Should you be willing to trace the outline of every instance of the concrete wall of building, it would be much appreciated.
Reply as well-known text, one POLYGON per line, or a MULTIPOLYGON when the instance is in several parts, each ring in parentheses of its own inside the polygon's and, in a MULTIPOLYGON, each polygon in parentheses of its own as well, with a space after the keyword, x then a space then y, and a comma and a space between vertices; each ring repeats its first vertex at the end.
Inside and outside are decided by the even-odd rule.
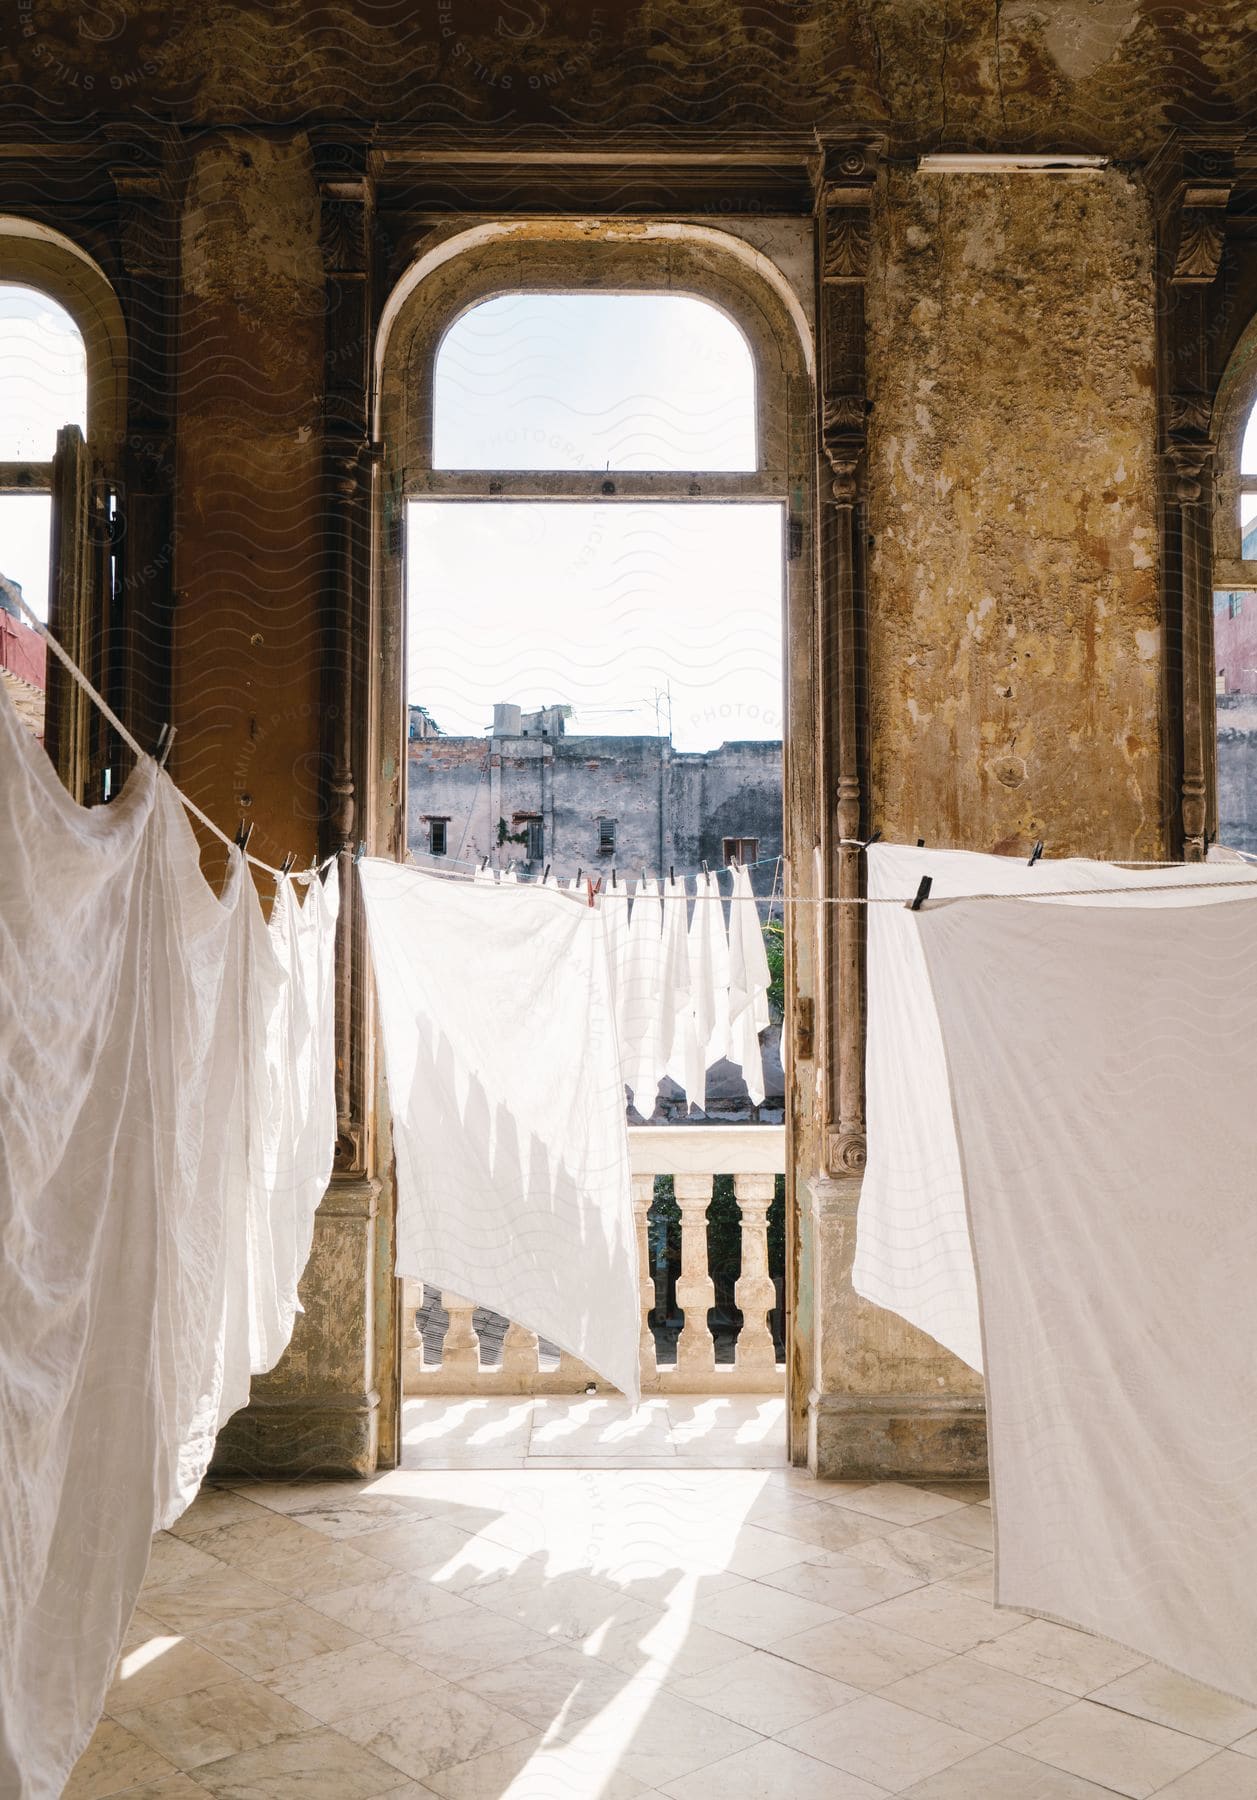
MULTIPOLYGON (((1218 694, 1257 695, 1257 591, 1220 591, 1214 595, 1214 644, 1218 694)), ((1220 713, 1219 730, 1223 722, 1220 713)))
POLYGON ((1218 841, 1225 846, 1257 853, 1257 692, 1219 694, 1217 698, 1217 723, 1218 841))
POLYGON ((454 862, 528 863, 525 845, 499 841, 499 820, 513 833, 524 815, 543 820, 544 861, 560 877, 609 874, 612 867, 626 872, 695 871, 702 863, 722 867, 725 838, 756 839, 760 866, 752 873, 757 891, 770 893, 782 844, 782 755, 780 742, 734 742, 703 753, 676 752, 669 740, 655 737, 547 736, 509 737, 424 737, 408 743, 409 848, 419 859, 428 855, 430 818, 448 819, 447 856, 454 862), (615 820, 615 849, 605 853, 600 849, 600 819, 615 820))

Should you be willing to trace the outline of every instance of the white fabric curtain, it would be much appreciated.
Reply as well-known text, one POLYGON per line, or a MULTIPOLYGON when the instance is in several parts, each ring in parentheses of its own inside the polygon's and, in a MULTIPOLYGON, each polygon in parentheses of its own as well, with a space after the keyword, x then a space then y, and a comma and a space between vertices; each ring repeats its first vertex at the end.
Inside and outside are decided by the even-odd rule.
POLYGON ((202 878, 197 845, 174 787, 150 759, 141 761, 112 805, 82 810, 62 789, 48 760, 0 697, 0 1323, 0 1771, 0 1793, 22 1800, 56 1797, 97 1721, 157 1528, 171 1523, 197 1491, 221 1423, 248 1398, 250 1371, 270 1366, 287 1341, 315 1206, 330 1173, 336 1123, 331 1096, 330 984, 335 889, 315 895, 298 917, 284 899, 270 928, 238 852, 218 898, 202 878))
MULTIPOLYGON (((868 910, 866 1111, 869 1149, 857 1216, 857 1243, 852 1279, 857 1292, 918 1326, 975 1369, 983 1368, 979 1319, 960 1162, 939 1021, 913 914, 906 906, 874 904, 868 910)), ((1040 860, 1030 867, 1024 859, 878 843, 867 849, 869 897, 914 896, 923 875, 932 877, 932 899, 979 893, 1026 896, 1065 890, 1079 897, 1061 903, 1123 908, 1198 904, 1231 897, 1223 885, 1200 893, 1200 884, 1252 881, 1247 864, 1130 870, 1087 859, 1040 860), (1092 890, 1136 885, 1152 892, 1099 895, 1092 890)))
POLYGON ((1252 1196, 1257 1144, 1257 901, 1232 894, 1212 906, 1178 892, 1139 906, 1037 906, 1018 901, 931 903, 908 917, 933 985, 964 1169, 985 1340, 999 1602, 1092 1630, 1249 1702, 1257 1701, 1257 1436, 1257 1207, 1252 1196))
POLYGON ((500 886, 444 879, 383 860, 365 859, 359 866, 377 988, 397 1164, 397 1274, 425 1280, 527 1327, 576 1356, 635 1401, 639 1393, 639 1293, 623 1087, 612 1000, 605 915, 568 892, 538 885, 500 886))

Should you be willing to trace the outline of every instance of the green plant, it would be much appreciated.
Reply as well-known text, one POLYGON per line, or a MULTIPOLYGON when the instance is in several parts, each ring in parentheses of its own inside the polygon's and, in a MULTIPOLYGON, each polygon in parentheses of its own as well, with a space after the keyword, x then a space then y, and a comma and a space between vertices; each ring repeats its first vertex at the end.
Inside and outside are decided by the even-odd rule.
POLYGON ((762 928, 771 981, 767 994, 772 1022, 780 1024, 784 1017, 784 985, 785 969, 784 924, 779 922, 767 922, 762 928))

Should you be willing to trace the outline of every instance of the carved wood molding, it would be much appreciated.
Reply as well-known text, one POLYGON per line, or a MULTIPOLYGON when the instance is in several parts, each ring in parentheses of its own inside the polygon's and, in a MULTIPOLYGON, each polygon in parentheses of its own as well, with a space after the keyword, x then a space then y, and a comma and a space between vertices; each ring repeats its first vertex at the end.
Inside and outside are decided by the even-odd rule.
POLYGON ((370 469, 368 405, 371 359, 370 287, 375 195, 363 146, 317 136, 313 148, 329 326, 324 369, 324 476, 325 498, 323 851, 340 851, 341 892, 336 969, 337 1110, 336 1172, 341 1175, 363 1174, 370 1164, 371 1059, 369 989, 365 926, 353 871, 353 846, 370 816, 366 786, 372 761, 371 608, 369 585, 370 469))
POLYGON ((1178 202, 1178 231, 1172 280, 1177 286, 1210 285, 1218 274, 1225 238, 1225 214, 1233 186, 1231 180, 1217 182, 1184 184, 1178 202))
MULTIPOLYGON (((864 297, 872 244, 872 205, 885 141, 874 136, 822 138, 815 186, 818 245, 818 439, 824 461, 818 566, 822 692, 825 696, 821 746, 822 858, 828 897, 857 899, 863 886, 859 851, 851 841, 860 838, 866 799, 861 758, 865 739, 863 486, 868 413, 864 297)), ((829 906, 822 928, 826 1004, 823 1013, 824 1154, 826 1167, 836 1175, 859 1176, 866 1159, 864 1110, 863 925, 858 906, 829 906)))

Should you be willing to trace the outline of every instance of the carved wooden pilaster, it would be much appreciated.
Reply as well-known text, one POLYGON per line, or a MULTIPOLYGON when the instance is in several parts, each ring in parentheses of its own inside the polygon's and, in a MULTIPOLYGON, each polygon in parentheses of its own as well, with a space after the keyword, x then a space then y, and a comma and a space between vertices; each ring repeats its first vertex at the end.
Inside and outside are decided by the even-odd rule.
POLYGON ((1163 461, 1167 511, 1167 563, 1178 611, 1181 647, 1182 739, 1180 806, 1183 857, 1188 861, 1204 861, 1210 828, 1209 803, 1215 754, 1210 494, 1214 445, 1207 439, 1173 436, 1166 445, 1163 461))
MULTIPOLYGON (((816 194, 819 267, 818 371, 821 451, 819 545, 823 827, 822 850, 827 896, 852 899, 862 892, 859 841, 863 833, 865 803, 864 762, 864 463, 867 418, 864 293, 871 239, 871 208, 881 142, 867 137, 823 140, 816 194)), ((823 930, 828 1004, 825 1025, 825 1165, 836 1173, 859 1174, 865 1163, 863 975, 863 922, 857 906, 828 906, 823 930)))
POLYGON ((175 476, 174 461, 174 406, 179 246, 177 203, 181 147, 174 137, 158 135, 152 142, 121 144, 110 174, 116 198, 120 276, 115 282, 127 321, 129 348, 125 443, 103 448, 116 484, 117 504, 112 548, 117 559, 117 617, 112 622, 113 647, 119 670, 117 700, 128 723, 142 742, 153 744, 171 714, 175 476))
POLYGON ((371 764, 372 612, 369 589, 370 504, 373 469, 368 412, 370 388, 370 279, 374 189, 360 148, 333 143, 315 145, 315 170, 320 202, 320 242, 324 260, 327 333, 325 355, 324 467, 326 534, 324 737, 325 778, 323 852, 340 852, 341 902, 337 964, 336 1020, 338 1133, 336 1167, 339 1175, 358 1175, 368 1168, 371 1075, 365 927, 353 872, 354 841, 366 831, 369 812, 364 784, 371 764))
POLYGON ((1224 254, 1226 210, 1234 184, 1233 150, 1224 143, 1182 138, 1172 140, 1148 171, 1158 228, 1160 427, 1166 651, 1170 682, 1170 741, 1173 760, 1178 849, 1187 861, 1204 860, 1214 820, 1215 756, 1211 493, 1214 446, 1211 432, 1214 373, 1210 364, 1212 292, 1224 254))

